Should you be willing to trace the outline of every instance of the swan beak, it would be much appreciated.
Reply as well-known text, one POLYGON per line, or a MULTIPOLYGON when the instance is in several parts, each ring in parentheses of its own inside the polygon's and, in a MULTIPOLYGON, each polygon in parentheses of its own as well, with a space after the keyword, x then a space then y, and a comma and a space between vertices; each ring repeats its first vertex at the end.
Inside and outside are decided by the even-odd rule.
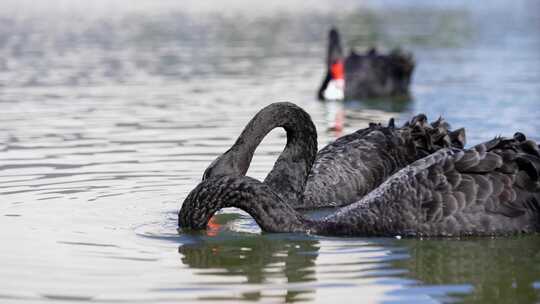
POLYGON ((342 59, 339 59, 332 63, 329 70, 331 78, 323 94, 325 100, 343 100, 344 98, 345 81, 344 76, 344 64, 342 59))

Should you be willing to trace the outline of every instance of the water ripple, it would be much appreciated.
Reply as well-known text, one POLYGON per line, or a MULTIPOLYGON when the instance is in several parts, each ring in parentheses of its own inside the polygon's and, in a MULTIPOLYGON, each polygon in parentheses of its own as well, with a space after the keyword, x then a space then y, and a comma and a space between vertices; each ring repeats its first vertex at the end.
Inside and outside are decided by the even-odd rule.
MULTIPOLYGON (((3 246, 0 255, 0 298, 2 302, 174 303, 181 302, 328 302, 332 301, 433 303, 438 302, 537 302, 540 297, 540 252, 538 236, 487 240, 408 240, 316 237, 299 234, 264 234, 249 215, 233 208, 221 211, 208 231, 195 232, 177 231, 177 213, 183 199, 200 180, 206 165, 229 147, 256 111, 272 101, 294 101, 311 114, 316 124, 321 147, 341 133, 326 130, 340 108, 345 111, 345 133, 395 117, 401 122, 420 111, 432 118, 442 115, 456 127, 467 127, 469 144, 519 130, 538 140, 540 128, 538 101, 540 97, 540 36, 536 1, 520 0, 515 5, 496 1, 479 5, 461 1, 443 4, 419 0, 400 4, 388 1, 301 2, 253 4, 236 0, 224 7, 210 1, 190 1, 186 7, 173 1, 143 1, 127 6, 125 0, 111 1, 50 0, 46 4, 28 0, 5 0, 0 3, 0 236, 3 246), (322 79, 326 29, 334 23, 341 28, 348 44, 362 50, 376 44, 385 50, 398 44, 413 51, 418 62, 411 100, 354 101, 343 104, 318 103, 314 92, 322 79)), ((248 174, 262 180, 287 142, 283 129, 271 132, 258 149, 248 174)))

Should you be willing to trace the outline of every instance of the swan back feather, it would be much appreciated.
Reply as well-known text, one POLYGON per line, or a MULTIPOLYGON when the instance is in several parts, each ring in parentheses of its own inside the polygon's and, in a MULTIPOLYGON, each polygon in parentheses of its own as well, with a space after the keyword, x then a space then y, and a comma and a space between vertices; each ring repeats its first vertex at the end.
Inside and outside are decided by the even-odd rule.
POLYGON ((453 147, 462 148, 465 144, 465 133, 462 128, 451 132, 449 123, 440 118, 430 124, 425 114, 421 114, 414 117, 400 128, 396 128, 392 118, 387 127, 380 124, 372 124, 367 128, 359 130, 336 140, 319 151, 308 178, 302 201, 298 202, 295 208, 300 209, 307 209, 348 205, 359 200, 393 174, 414 161, 445 147, 453 147))
POLYGON ((512 139, 496 138, 467 150, 451 148, 441 150, 414 163, 396 174, 360 201, 342 209, 324 220, 331 228, 320 225, 321 233, 353 235, 361 233, 374 235, 447 236, 485 235, 502 235, 540 231, 540 184, 539 177, 540 159, 537 145, 522 138, 518 134, 512 139), (366 232, 366 222, 370 223, 366 232))

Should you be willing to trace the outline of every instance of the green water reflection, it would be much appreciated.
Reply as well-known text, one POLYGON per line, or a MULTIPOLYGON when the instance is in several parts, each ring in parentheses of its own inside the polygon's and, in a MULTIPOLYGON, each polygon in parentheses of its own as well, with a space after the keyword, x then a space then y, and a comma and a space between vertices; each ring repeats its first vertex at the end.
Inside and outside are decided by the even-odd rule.
MULTIPOLYGON (((192 268, 210 270, 199 273, 203 276, 215 276, 222 277, 225 282, 229 276, 239 276, 245 278, 244 284, 268 284, 283 281, 287 284, 316 281, 315 261, 319 247, 317 240, 303 238, 299 239, 287 238, 280 236, 247 236, 234 239, 229 238, 216 241, 209 240, 199 243, 180 246, 178 250, 182 257, 182 263, 192 268)), ((313 293, 315 289, 303 289, 287 288, 283 299, 287 302, 295 302, 306 300, 305 295, 313 293)), ((246 300, 255 301, 263 298, 262 291, 243 292, 239 298, 213 297, 204 297, 200 300, 246 300)))
POLYGON ((468 303, 538 303, 540 299, 540 290, 537 283, 540 279, 540 237, 536 235, 523 237, 490 239, 442 240, 406 240, 402 242, 408 249, 411 258, 395 262, 394 266, 408 269, 409 276, 419 280, 426 284, 440 285, 445 284, 471 284, 475 291, 462 299, 468 303))

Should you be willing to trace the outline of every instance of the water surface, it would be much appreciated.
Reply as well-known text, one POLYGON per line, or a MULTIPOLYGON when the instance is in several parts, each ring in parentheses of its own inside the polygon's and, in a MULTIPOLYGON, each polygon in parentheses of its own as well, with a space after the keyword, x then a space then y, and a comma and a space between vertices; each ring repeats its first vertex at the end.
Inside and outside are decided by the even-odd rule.
MULTIPOLYGON (((420 111, 432 118, 442 115, 455 127, 467 127, 469 144, 520 131, 540 141, 540 6, 534 1, 434 4, 427 0, 404 3, 393 1, 290 2, 278 4, 259 4, 238 0, 223 4, 211 1, 137 1, 50 1, 45 4, 27 0, 4 0, 0 5, 0 173, 0 303, 77 302, 119 303, 219 302, 327 302, 331 301, 435 303, 444 302, 491 303, 496 302, 540 303, 540 236, 528 236, 507 238, 427 239, 328 238, 293 234, 262 234, 250 216, 233 209, 219 214, 207 232, 178 234, 176 213, 188 192, 196 185, 209 162, 232 144, 246 122, 261 108, 273 101, 293 101, 309 111, 317 125, 321 147, 340 134, 326 130, 336 106, 317 102, 314 95, 323 76, 326 32, 332 23, 341 27, 346 44, 363 50, 375 44, 384 50, 399 45, 414 52, 417 63, 411 100, 356 101, 344 104, 347 132, 395 117, 401 122, 420 111)), ((248 175, 263 179, 285 143, 284 132, 274 130, 258 149, 248 175)))

